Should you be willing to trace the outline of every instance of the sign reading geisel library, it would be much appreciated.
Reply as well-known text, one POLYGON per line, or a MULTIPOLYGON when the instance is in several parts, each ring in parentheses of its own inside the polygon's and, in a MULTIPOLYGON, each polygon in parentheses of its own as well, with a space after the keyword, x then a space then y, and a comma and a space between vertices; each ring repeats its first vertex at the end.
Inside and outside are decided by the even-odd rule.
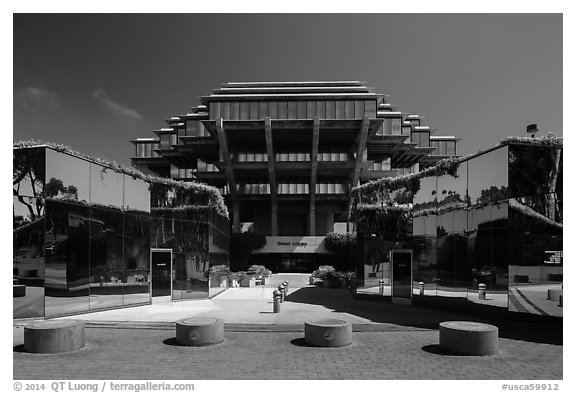
POLYGON ((252 252, 255 253, 314 253, 329 254, 330 252, 324 247, 325 236, 306 236, 302 237, 292 236, 266 236, 266 245, 263 247, 252 252))

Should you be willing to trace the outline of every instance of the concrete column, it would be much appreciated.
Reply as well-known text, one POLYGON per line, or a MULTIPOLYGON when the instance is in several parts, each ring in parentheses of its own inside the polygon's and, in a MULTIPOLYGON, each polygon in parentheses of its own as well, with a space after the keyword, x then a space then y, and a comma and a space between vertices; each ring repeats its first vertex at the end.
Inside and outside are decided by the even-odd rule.
POLYGON ((308 236, 316 236, 316 203, 315 199, 310 198, 310 212, 308 215, 310 218, 309 222, 310 224, 308 236))
POLYGON ((330 210, 326 212, 326 232, 328 233, 333 231, 334 229, 334 212, 331 210, 330 210))
POLYGON ((277 204, 272 203, 271 206, 271 236, 277 236, 278 234, 278 213, 277 204))
POLYGON ((233 206, 233 218, 232 225, 233 223, 232 229, 233 233, 239 233, 241 229, 240 226, 240 212, 239 203, 234 201, 233 206))

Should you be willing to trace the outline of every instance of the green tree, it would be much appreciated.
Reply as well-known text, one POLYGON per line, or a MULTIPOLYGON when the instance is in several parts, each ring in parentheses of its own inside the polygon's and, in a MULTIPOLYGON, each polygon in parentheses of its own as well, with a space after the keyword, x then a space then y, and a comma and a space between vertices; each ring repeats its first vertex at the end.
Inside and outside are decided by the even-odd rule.
POLYGON ((248 259, 251 252, 257 249, 264 247, 266 244, 266 237, 262 234, 251 232, 246 232, 242 233, 232 233, 230 240, 230 254, 231 270, 236 271, 247 270, 248 266, 248 259))
POLYGON ((353 270, 354 266, 351 257, 355 254, 357 242, 356 233, 342 234, 331 232, 327 234, 325 241, 325 247, 335 255, 336 262, 335 264, 337 270, 353 270))

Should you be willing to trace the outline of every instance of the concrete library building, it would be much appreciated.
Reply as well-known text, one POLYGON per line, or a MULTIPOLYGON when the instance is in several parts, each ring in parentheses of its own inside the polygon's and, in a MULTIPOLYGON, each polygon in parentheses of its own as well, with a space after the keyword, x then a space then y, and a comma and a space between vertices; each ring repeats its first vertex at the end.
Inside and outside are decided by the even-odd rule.
POLYGON ((225 197, 232 223, 232 232, 254 231, 266 236, 266 245, 251 254, 251 262, 265 265, 276 272, 310 272, 323 264, 331 264, 332 256, 323 245, 327 233, 353 231, 353 224, 350 219, 350 189, 365 182, 383 177, 405 175, 433 165, 443 158, 457 155, 457 138, 450 136, 435 136, 430 128, 422 124, 419 116, 395 111, 385 97, 358 81, 334 81, 330 82, 280 82, 224 83, 209 95, 201 97, 199 105, 192 107, 190 112, 166 119, 167 127, 154 131, 155 137, 134 139, 135 154, 131 161, 138 169, 171 179, 200 181, 217 187, 225 197))

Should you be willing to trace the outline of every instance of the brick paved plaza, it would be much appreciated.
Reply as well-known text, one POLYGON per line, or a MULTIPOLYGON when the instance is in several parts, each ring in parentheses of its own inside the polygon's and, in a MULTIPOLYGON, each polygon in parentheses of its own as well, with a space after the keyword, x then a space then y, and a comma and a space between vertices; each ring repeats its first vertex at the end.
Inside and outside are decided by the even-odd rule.
POLYGON ((187 380, 280 379, 343 379, 408 380, 436 379, 447 380, 485 380, 500 379, 555 380, 562 379, 563 353, 562 327, 544 324, 496 320, 435 309, 405 306, 375 301, 355 301, 346 289, 319 288, 298 283, 292 276, 293 288, 279 314, 272 314, 268 288, 250 288, 229 290, 208 301, 155 305, 72 316, 86 321, 86 347, 70 353, 50 355, 31 354, 23 351, 23 333, 25 321, 15 321, 13 332, 14 379, 183 379, 187 380), (446 320, 463 320, 487 322, 499 326, 499 355, 480 357, 447 355, 438 349, 438 323, 446 320), (175 345, 174 321, 189 316, 207 316, 223 318, 225 322, 225 342, 211 347, 186 347, 175 345), (303 321, 326 317, 335 317, 350 321, 354 329, 352 345, 340 348, 318 348, 306 346, 303 339, 303 321))
MULTIPOLYGON (((469 379, 529 379, 533 380, 562 379, 562 346, 500 338, 500 351, 499 355, 486 357, 450 356, 438 352, 438 332, 434 330, 405 329, 401 331, 353 332, 353 345, 341 348, 317 348, 305 346, 302 332, 225 332, 225 343, 210 347, 185 347, 174 345, 174 330, 86 328, 87 347, 71 353, 54 355, 39 355, 20 352, 18 345, 14 354, 14 379, 188 379, 192 380, 215 379, 442 379, 450 380, 469 379)), ((22 342, 23 328, 15 328, 15 346, 22 342)))

